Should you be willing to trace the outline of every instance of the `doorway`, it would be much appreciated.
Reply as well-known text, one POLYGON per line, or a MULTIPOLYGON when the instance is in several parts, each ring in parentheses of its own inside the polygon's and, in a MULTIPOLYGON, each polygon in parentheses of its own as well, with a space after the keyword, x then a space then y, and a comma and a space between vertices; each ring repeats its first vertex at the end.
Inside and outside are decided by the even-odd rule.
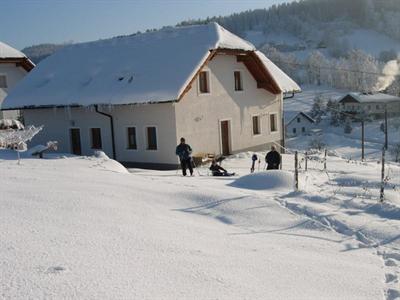
POLYGON ((72 153, 76 155, 80 155, 82 154, 81 150, 81 146, 80 129, 78 128, 71 128, 70 131, 70 137, 71 147, 72 153))
POLYGON ((231 154, 231 150, 230 129, 230 122, 229 120, 225 120, 220 122, 221 141, 222 151, 222 155, 229 155, 231 154))

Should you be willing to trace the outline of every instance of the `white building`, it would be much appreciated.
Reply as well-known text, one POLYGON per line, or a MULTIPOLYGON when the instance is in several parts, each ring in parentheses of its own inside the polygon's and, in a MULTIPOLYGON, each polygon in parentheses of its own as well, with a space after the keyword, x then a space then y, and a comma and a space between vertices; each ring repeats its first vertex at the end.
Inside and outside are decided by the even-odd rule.
MULTIPOLYGON (((17 50, 2 42, 0 42, 0 108, 1 108, 3 100, 22 78, 35 66, 24 54, 17 50)), ((4 112, 0 111, 0 119, 16 119, 19 115, 18 111, 6 111, 4 112)))
POLYGON ((305 113, 303 112, 287 112, 289 113, 285 113, 285 132, 287 137, 291 137, 301 135, 306 135, 311 133, 311 132, 315 127, 315 120, 305 113))
POLYGON ((181 136, 194 148, 194 156, 209 154, 230 154, 245 150, 264 149, 273 142, 283 141, 282 125, 282 102, 284 93, 299 92, 300 87, 251 44, 234 35, 215 23, 204 25, 163 29, 159 31, 69 46, 43 61, 3 102, 6 109, 22 109, 26 124, 45 125, 44 130, 34 139, 35 143, 44 143, 49 140, 58 140, 59 151, 87 155, 92 154, 95 149, 102 149, 111 157, 130 165, 158 168, 173 168, 177 163, 175 148, 181 136))
POLYGON ((389 115, 400 115, 400 98, 398 97, 382 93, 349 93, 340 99, 339 102, 341 105, 341 110, 344 112, 356 114, 365 113, 370 116, 378 118, 383 116, 385 112, 385 109, 387 109, 389 115))

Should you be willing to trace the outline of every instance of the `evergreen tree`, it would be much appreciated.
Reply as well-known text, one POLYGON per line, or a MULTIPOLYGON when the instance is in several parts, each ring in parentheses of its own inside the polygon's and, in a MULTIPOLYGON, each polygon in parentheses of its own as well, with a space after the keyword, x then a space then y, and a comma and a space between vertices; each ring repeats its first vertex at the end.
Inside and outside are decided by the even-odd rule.
POLYGON ((324 102, 322 95, 317 95, 314 100, 312 108, 310 112, 311 117, 315 119, 318 124, 321 121, 322 117, 322 116, 326 114, 324 102))

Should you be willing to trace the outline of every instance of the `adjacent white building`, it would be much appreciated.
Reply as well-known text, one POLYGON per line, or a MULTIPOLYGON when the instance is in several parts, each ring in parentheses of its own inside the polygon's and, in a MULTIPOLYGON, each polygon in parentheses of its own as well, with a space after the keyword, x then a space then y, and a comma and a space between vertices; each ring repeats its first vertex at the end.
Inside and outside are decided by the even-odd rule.
POLYGON ((289 112, 285 113, 285 132, 287 137, 292 137, 300 135, 304 135, 311 134, 311 130, 315 129, 315 120, 307 114, 303 112, 289 112))
POLYGON ((185 137, 197 156, 222 154, 227 155, 241 151, 263 149, 274 142, 281 143, 283 139, 283 97, 285 93, 300 92, 299 86, 251 44, 228 31, 215 23, 210 24, 166 29, 154 32, 74 45, 67 47, 41 62, 5 100, 3 109, 22 109, 26 124, 44 125, 44 130, 35 138, 34 143, 44 143, 49 140, 58 140, 60 152, 70 152, 80 155, 91 155, 95 149, 100 149, 121 162, 138 167, 169 168, 175 167, 178 161, 174 150, 181 137, 185 137))
MULTIPOLYGON (((0 109, 4 99, 12 90, 16 85, 20 81, 24 78, 29 71, 35 66, 23 53, 0 41, 0 109)), ((19 111, 13 110, 11 111, 0 111, 0 119, 15 119, 19 116, 19 111)))
POLYGON ((398 97, 382 93, 349 93, 341 98, 339 102, 341 105, 341 110, 345 112, 354 114, 365 113, 370 116, 378 118, 383 116, 386 109, 389 115, 400 115, 400 98, 398 97))

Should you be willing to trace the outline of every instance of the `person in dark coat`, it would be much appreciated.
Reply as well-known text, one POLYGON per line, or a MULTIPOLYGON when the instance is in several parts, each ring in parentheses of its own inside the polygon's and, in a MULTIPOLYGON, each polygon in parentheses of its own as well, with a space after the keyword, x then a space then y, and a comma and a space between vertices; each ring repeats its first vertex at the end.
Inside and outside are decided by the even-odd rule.
POLYGON ((232 176, 235 174, 233 173, 228 173, 228 171, 219 165, 218 164, 216 161, 217 160, 212 160, 212 161, 211 165, 209 169, 211 170, 213 176, 232 176))
POLYGON ((279 167, 281 163, 281 156, 279 152, 277 151, 275 146, 271 146, 271 151, 267 153, 266 157, 265 158, 267 165, 267 170, 279 169, 279 167))
POLYGON ((183 137, 180 139, 180 143, 176 148, 176 155, 179 156, 181 168, 182 170, 183 176, 186 176, 187 174, 186 170, 189 169, 191 177, 192 176, 193 176, 192 158, 191 156, 192 152, 192 148, 187 143, 186 145, 185 140, 183 137))

